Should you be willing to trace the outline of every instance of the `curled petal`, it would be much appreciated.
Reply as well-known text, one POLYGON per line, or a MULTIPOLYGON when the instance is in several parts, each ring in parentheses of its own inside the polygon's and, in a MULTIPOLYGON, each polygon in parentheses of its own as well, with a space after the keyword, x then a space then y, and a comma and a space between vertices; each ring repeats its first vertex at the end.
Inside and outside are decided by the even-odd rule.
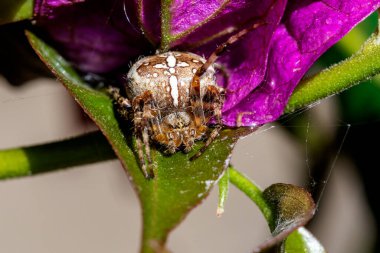
POLYGON ((95 0, 54 9, 51 13, 54 18, 47 17, 41 17, 37 19, 37 23, 48 33, 50 38, 53 39, 56 46, 62 53, 69 60, 79 69, 84 72, 105 73, 112 71, 128 63, 140 55, 152 52, 153 51, 141 32, 136 23, 135 8, 134 4, 130 1, 124 5, 120 0, 106 1, 95 0))
POLYGON ((247 126, 264 124, 268 122, 276 120, 282 113, 289 98, 293 90, 303 76, 317 58, 355 26, 359 22, 374 11, 380 6, 380 0, 352 0, 348 1, 340 0, 313 1, 309 0, 300 2, 291 2, 287 8, 286 14, 281 25, 277 29, 273 38, 271 46, 265 80, 261 83, 259 87, 242 100, 234 107, 224 113, 224 124, 232 126, 237 126, 237 119, 240 119, 240 123, 247 126))
MULTIPOLYGON (((139 27, 143 32, 145 36, 150 42, 152 44, 156 47, 160 44, 161 36, 161 30, 162 16, 161 5, 160 1, 150 0, 133 0, 135 3, 138 22, 139 27)), ((127 3, 132 0, 123 0, 127 3)))

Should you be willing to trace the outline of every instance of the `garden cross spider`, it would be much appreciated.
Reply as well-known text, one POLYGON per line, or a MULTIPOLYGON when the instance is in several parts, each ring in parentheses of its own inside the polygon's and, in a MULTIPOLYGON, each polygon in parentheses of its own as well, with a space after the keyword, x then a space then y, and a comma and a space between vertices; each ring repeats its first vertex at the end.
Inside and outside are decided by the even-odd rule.
POLYGON ((210 119, 215 118, 215 127, 208 136, 205 144, 190 160, 199 157, 219 134, 222 127, 222 108, 224 100, 224 89, 217 85, 214 64, 219 55, 223 53, 227 47, 237 41, 250 31, 264 24, 258 23, 252 26, 243 30, 232 36, 224 43, 217 47, 207 60, 200 56, 189 52, 170 51, 142 58, 132 65, 126 77, 125 89, 126 97, 121 96, 119 88, 111 87, 107 90, 111 95, 120 116, 126 119, 132 118, 136 140, 138 158, 143 173, 146 178, 154 178, 150 148, 150 141, 158 143, 165 147, 167 153, 172 154, 182 147, 184 152, 189 152, 196 141, 204 137, 208 131, 210 119))

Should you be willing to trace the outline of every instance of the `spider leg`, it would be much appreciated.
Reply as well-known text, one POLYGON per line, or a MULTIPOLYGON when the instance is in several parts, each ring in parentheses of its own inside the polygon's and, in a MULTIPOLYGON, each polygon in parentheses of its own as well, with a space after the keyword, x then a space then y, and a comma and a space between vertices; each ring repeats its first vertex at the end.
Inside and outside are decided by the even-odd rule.
POLYGON ((131 104, 128 98, 126 98, 121 95, 120 94, 120 89, 112 86, 109 86, 107 90, 108 94, 112 97, 115 104, 116 104, 118 113, 125 119, 127 120, 128 119, 129 109, 131 108, 131 104))
MULTIPOLYGON (((147 132, 144 121, 143 114, 145 107, 144 105, 140 106, 142 101, 144 104, 144 98, 138 98, 134 104, 133 108, 135 116, 134 122, 135 124, 135 130, 136 142, 138 157, 142 172, 147 179, 153 176, 152 171, 147 172, 147 167, 144 156, 143 147, 144 142, 146 156, 149 164, 153 163, 152 162, 150 154, 149 140, 149 136, 147 132)), ((126 98, 120 95, 120 89, 115 87, 110 86, 106 91, 112 96, 113 100, 117 106, 118 113, 124 118, 128 120, 128 109, 132 107, 130 101, 126 98)))
POLYGON ((215 51, 210 55, 205 63, 200 67, 197 70, 193 77, 191 84, 191 104, 193 108, 194 116, 195 126, 202 131, 205 123, 205 119, 204 110, 207 111, 213 107, 215 116, 217 123, 213 131, 212 131, 205 144, 195 155, 190 158, 191 161, 199 157, 207 148, 219 134, 222 127, 221 116, 221 108, 223 104, 223 95, 219 93, 216 87, 209 86, 204 96, 205 104, 203 104, 200 92, 200 77, 206 72, 209 67, 215 63, 217 59, 228 47, 236 42, 251 31, 256 29, 261 26, 267 24, 263 22, 259 22, 251 26, 244 29, 233 35, 224 43, 217 47, 215 51), (207 100, 209 102, 207 105, 207 100))
POLYGON ((192 80, 190 91, 190 102, 194 116, 194 120, 196 128, 197 127, 199 127, 205 123, 205 118, 203 110, 203 105, 200 92, 200 76, 195 75, 192 80))
POLYGON ((152 177, 148 174, 147 167, 144 156, 143 148, 143 144, 140 136, 136 136, 136 142, 138 157, 141 168, 142 171, 146 179, 152 177))
POLYGON ((228 47, 236 42, 250 32, 266 24, 265 22, 258 22, 251 26, 244 29, 233 35, 224 43, 217 47, 215 51, 210 55, 205 63, 200 67, 199 67, 194 75, 191 83, 190 96, 191 105, 193 109, 195 125, 199 129, 205 122, 205 117, 203 111, 203 107, 201 95, 200 78, 207 70, 210 66, 214 64, 217 59, 228 47))
POLYGON ((224 99, 224 95, 223 92, 220 92, 217 87, 213 86, 208 86, 207 89, 206 93, 204 97, 204 109, 206 113, 207 116, 211 117, 211 112, 215 116, 216 122, 215 128, 213 130, 206 141, 205 145, 194 155, 190 158, 190 162, 201 156, 208 147, 215 139, 219 134, 222 128, 222 107, 224 99))
POLYGON ((195 131, 192 129, 191 129, 185 133, 184 138, 184 142, 183 142, 185 147, 184 150, 185 153, 187 153, 191 151, 193 144, 194 146, 195 135, 195 131))
POLYGON ((213 130, 207 140, 204 146, 194 155, 190 158, 190 161, 192 161, 198 158, 205 152, 208 147, 215 139, 219 134, 222 127, 221 125, 217 125, 213 130))
POLYGON ((169 132, 168 135, 169 141, 168 141, 166 153, 169 154, 174 154, 176 150, 176 146, 174 141, 174 137, 172 132, 169 132))
POLYGON ((241 112, 237 114, 236 121, 236 125, 237 127, 241 127, 243 124, 242 120, 245 115, 252 115, 255 113, 251 112, 241 112))
MULTIPOLYGON (((142 132, 143 143, 144 143, 145 148, 145 152, 148 162, 148 164, 152 164, 151 153, 149 142, 149 136, 147 128, 145 127, 142 132)), ((150 173, 152 172, 151 170, 150 173)))
POLYGON ((194 76, 193 80, 203 75, 212 64, 214 64, 217 59, 228 47, 236 42, 250 32, 266 24, 265 22, 258 22, 251 26, 241 30, 237 33, 233 35, 225 42, 217 47, 213 53, 209 56, 207 60, 197 71, 194 76))
POLYGON ((138 151, 138 155, 141 168, 146 178, 152 178, 154 177, 152 165, 151 153, 149 141, 149 131, 148 133, 150 119, 155 118, 151 107, 153 98, 151 92, 146 91, 141 95, 136 97, 133 101, 132 107, 134 112, 134 126, 136 139, 136 143, 138 151), (144 155, 144 148, 145 150, 145 158, 144 155))

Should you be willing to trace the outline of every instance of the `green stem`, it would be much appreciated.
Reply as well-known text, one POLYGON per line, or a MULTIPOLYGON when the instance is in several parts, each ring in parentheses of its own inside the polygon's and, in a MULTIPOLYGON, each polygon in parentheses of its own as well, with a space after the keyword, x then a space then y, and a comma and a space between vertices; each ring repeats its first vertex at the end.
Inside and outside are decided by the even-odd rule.
POLYGON ((170 12, 170 8, 172 1, 173 0, 161 0, 161 43, 160 48, 163 52, 169 50, 170 46, 171 37, 170 32, 171 26, 170 28, 171 17, 170 12))
POLYGON ((155 218, 150 217, 152 213, 147 212, 149 213, 147 214, 145 213, 147 209, 151 208, 152 206, 146 207, 148 206, 144 206, 142 207, 143 217, 143 227, 141 245, 140 253, 149 253, 164 252, 168 252, 165 247, 165 246, 167 239, 167 235, 170 233, 167 231, 163 232, 155 226, 152 224, 156 223, 152 220, 155 218))
POLYGON ((255 183, 243 174, 236 170, 231 166, 229 168, 229 178, 230 182, 236 186, 240 190, 246 194, 258 207, 262 213, 265 218, 271 229, 274 228, 274 217, 272 211, 270 207, 264 198, 263 193, 259 188, 259 187, 254 184, 255 183))
POLYGON ((308 106, 322 99, 343 91, 363 81, 380 73, 380 37, 376 34, 369 39, 355 55, 327 69, 312 77, 301 82, 294 91, 284 112, 289 113, 306 106, 308 106))
POLYGON ((32 175, 40 173, 64 168, 107 160, 115 158, 114 153, 106 140, 100 132, 96 132, 67 140, 46 144, 28 147, 3 150, 0 151, 0 179, 32 175))

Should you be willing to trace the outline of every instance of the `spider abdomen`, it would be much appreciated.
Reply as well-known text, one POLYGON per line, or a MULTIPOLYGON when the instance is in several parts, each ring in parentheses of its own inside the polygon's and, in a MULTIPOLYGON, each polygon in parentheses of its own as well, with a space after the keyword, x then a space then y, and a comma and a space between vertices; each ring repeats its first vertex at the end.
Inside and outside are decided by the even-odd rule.
MULTIPOLYGON (((147 91, 151 92, 157 107, 165 110, 170 108, 176 110, 176 108, 180 110, 188 107, 190 102, 190 96, 191 82, 194 75, 206 60, 200 56, 192 53, 184 52, 178 52, 174 51, 146 57, 136 62, 129 71, 127 77, 127 90, 128 98, 132 100, 133 98, 142 94, 147 91)), ((206 87, 210 85, 216 86, 215 77, 215 71, 213 67, 210 67, 200 80, 201 86, 201 98, 205 92, 206 87)))
POLYGON ((214 67, 202 57, 192 53, 172 51, 142 58, 135 63, 128 72, 125 86, 127 98, 121 95, 118 88, 110 88, 109 91, 118 107, 118 111, 122 117, 133 122, 134 131, 140 164, 146 177, 152 177, 152 169, 148 173, 144 156, 145 153, 148 165, 153 163, 150 154, 150 141, 164 146, 166 152, 172 154, 181 149, 187 153, 192 149, 194 142, 207 135, 209 121, 213 116, 217 123, 216 127, 212 130, 204 147, 193 157, 197 157, 217 136, 221 128, 221 109, 223 105, 223 89, 217 86, 214 67))

